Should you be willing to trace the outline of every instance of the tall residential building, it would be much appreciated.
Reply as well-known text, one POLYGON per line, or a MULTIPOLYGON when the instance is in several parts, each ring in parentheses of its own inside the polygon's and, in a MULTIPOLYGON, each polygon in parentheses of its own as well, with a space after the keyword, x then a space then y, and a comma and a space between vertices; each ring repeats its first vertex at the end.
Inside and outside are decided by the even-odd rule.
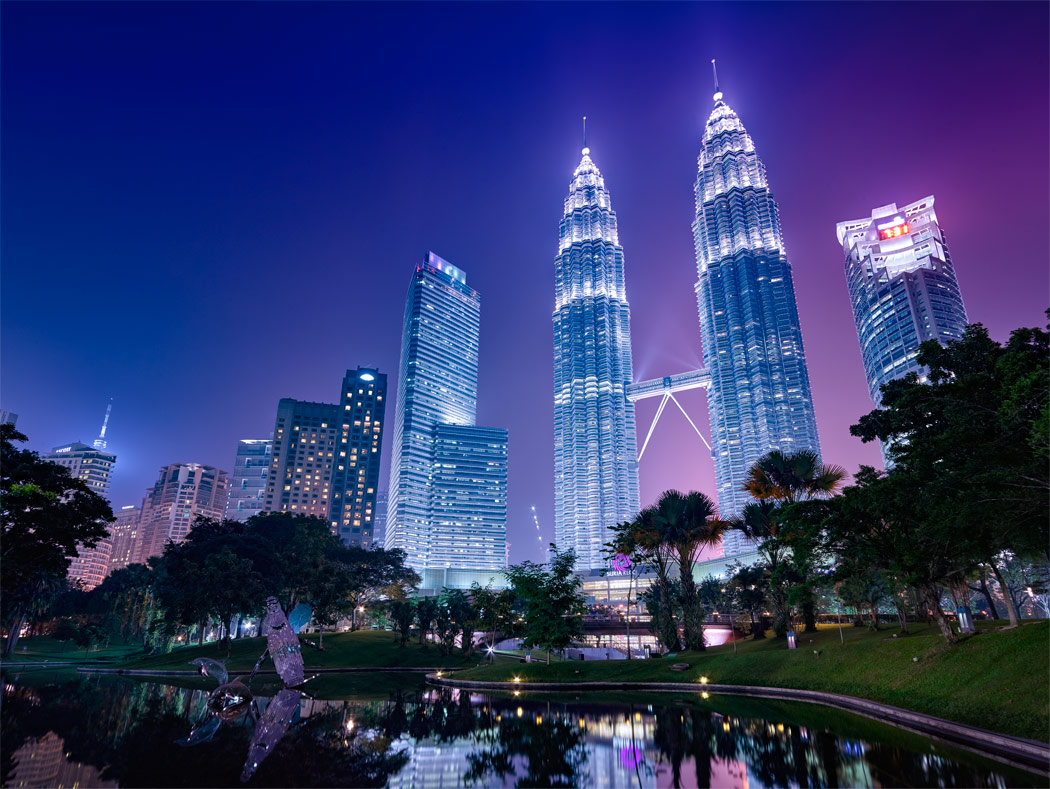
POLYGON ((189 463, 175 463, 162 468, 157 481, 146 497, 140 521, 140 535, 132 558, 133 562, 145 562, 149 557, 161 554, 167 541, 178 542, 184 540, 198 515, 219 520, 223 519, 229 492, 228 472, 211 466, 189 463))
POLYGON ((506 431, 475 427, 479 351, 480 295, 466 285, 466 273, 431 252, 416 268, 409 287, 404 318, 389 490, 389 503, 385 548, 405 550, 408 565, 422 573, 459 567, 478 571, 502 568, 506 530, 506 431))
POLYGON ((133 562, 140 536, 140 526, 143 507, 134 505, 125 505, 115 512, 115 519, 110 525, 110 539, 112 543, 112 547, 109 564, 109 572, 122 568, 133 562))
POLYGON ((279 404, 275 425, 270 471, 266 483, 264 510, 318 516, 328 520, 333 531, 347 543, 368 547, 372 545, 386 395, 386 375, 373 368, 358 367, 345 373, 339 405, 282 399, 279 404))
MULTIPOLYGON (((704 131, 695 186, 695 219, 693 227, 698 273, 696 291, 704 356, 711 380, 708 397, 719 508, 723 518, 738 514, 749 498, 742 487, 749 467, 773 448, 788 452, 806 449, 819 452, 819 442, 790 265, 784 248, 777 206, 767 184, 765 168, 737 114, 726 104, 716 83, 715 102, 704 131)), ((726 556, 748 549, 747 541, 734 531, 723 541, 726 556)))
POLYGON ((18 417, 18 414, 7 410, 0 409, 0 424, 7 424, 16 425, 18 417))
POLYGON ((267 478, 272 458, 272 439, 246 439, 239 441, 231 478, 229 499, 226 507, 225 518, 233 520, 244 521, 263 510, 267 478))
MULTIPOLYGON (((71 476, 82 481, 95 493, 103 498, 107 497, 113 467, 116 461, 116 454, 78 442, 54 448, 52 452, 43 454, 42 458, 67 468, 71 476)), ((106 537, 93 548, 78 547, 78 555, 72 559, 68 571, 68 576, 71 580, 80 581, 84 589, 91 589, 100 584, 108 573, 112 549, 111 537, 106 537)))
POLYGON ((895 203, 874 209, 870 217, 837 223, 836 231, 845 259, 845 273, 870 395, 876 406, 881 406, 881 386, 910 372, 925 376, 925 370, 915 361, 919 345, 929 339, 944 343, 959 340, 967 324, 967 316, 949 252, 934 209, 934 196, 929 196, 898 209, 895 203))
POLYGON ((607 564, 603 554, 609 528, 638 514, 639 502, 635 412, 624 391, 633 377, 630 335, 630 311, 625 291, 624 255, 618 240, 617 219, 603 178, 585 146, 569 187, 559 231, 559 252, 555 261, 554 366, 555 532, 558 547, 575 549, 580 570, 599 568, 607 564))

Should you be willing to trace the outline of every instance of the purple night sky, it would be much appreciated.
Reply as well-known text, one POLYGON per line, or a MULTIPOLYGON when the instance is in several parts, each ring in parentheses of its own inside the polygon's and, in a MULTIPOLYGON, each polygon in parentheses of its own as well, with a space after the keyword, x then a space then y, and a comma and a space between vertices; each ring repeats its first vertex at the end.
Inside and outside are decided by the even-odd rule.
MULTIPOLYGON (((702 361, 696 312, 692 190, 702 127, 712 106, 710 60, 715 56, 726 100, 739 114, 766 165, 793 268, 824 457, 849 468, 880 463, 878 449, 850 437, 847 427, 870 408, 834 224, 867 215, 874 206, 935 195, 971 321, 982 321, 999 340, 1020 325, 1042 325, 1048 301, 1049 8, 1045 3, 805 4, 412 4, 5 3, 2 8, 2 400, 37 450, 96 436, 108 397, 116 398, 109 437, 118 459, 111 491, 115 506, 138 502, 162 465, 183 460, 232 468, 236 440, 269 435, 279 397, 335 402, 345 368, 375 364, 396 380, 405 292, 414 266, 430 248, 464 270, 483 298, 478 424, 510 428, 509 534, 514 561, 542 556, 528 508, 536 504, 545 543, 553 539, 552 335, 553 269, 562 205, 581 145, 580 116, 588 115, 588 143, 612 195, 625 254, 637 379, 681 372, 702 361)), ((667 410, 640 467, 643 505, 670 487, 714 492, 711 458, 677 410, 667 410)), ((709 435, 703 392, 680 397, 709 435)), ((637 409, 641 441, 658 403, 650 399, 637 409)))

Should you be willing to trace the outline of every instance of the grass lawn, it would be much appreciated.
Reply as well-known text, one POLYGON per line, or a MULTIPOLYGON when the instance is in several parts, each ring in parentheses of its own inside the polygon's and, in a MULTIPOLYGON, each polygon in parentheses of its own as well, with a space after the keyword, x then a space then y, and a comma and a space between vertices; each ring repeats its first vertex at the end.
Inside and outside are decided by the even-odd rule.
POLYGON ((14 654, 9 658, 4 659, 4 664, 23 662, 55 661, 60 662, 74 662, 80 664, 119 661, 142 651, 139 645, 127 646, 109 646, 86 651, 82 648, 78 647, 71 641, 58 641, 48 635, 31 638, 23 638, 19 640, 14 654))
POLYGON ((842 645, 836 625, 824 626, 815 634, 800 634, 798 650, 787 650, 784 640, 739 641, 735 655, 731 643, 699 653, 681 652, 671 659, 576 662, 525 665, 505 663, 471 669, 457 674, 458 679, 504 682, 517 675, 524 681, 691 682, 706 674, 711 683, 783 687, 840 693, 874 700, 1005 733, 1050 742, 1050 621, 1025 622, 1018 629, 1003 631, 993 629, 1002 622, 981 622, 982 633, 948 649, 935 626, 911 625, 912 634, 893 638, 899 628, 887 627, 877 633, 844 625, 842 645), (689 664, 689 670, 672 671, 670 665, 681 662, 689 664))
MULTIPOLYGON (((318 668, 357 667, 427 667, 458 668, 478 665, 484 658, 483 651, 477 651, 468 661, 458 649, 451 655, 442 656, 439 647, 433 644, 421 647, 414 638, 403 647, 399 646, 392 631, 358 631, 350 633, 325 633, 323 652, 304 645, 302 650, 307 671, 318 668)), ((190 669, 189 661, 201 656, 225 661, 230 671, 250 671, 265 648, 266 639, 260 638, 233 639, 230 658, 226 658, 224 645, 213 642, 200 647, 194 646, 180 647, 167 654, 134 659, 121 664, 120 668, 169 670, 190 669)), ((273 669, 272 663, 268 658, 262 669, 273 669)), ((317 634, 311 634, 304 637, 316 642, 317 634)))

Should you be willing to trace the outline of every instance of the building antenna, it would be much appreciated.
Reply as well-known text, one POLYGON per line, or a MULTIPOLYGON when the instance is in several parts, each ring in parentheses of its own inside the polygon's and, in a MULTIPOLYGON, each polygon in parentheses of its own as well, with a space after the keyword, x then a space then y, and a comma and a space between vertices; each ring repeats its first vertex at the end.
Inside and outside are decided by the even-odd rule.
POLYGON ((587 117, 583 115, 583 154, 589 154, 589 148, 587 144, 586 123, 587 117))
POLYGON ((112 408, 113 397, 111 397, 108 404, 101 429, 98 438, 95 439, 93 443, 94 448, 99 449, 105 449, 107 445, 107 442, 105 437, 112 408))
POLYGON ((717 101, 722 98, 722 93, 720 89, 719 84, 717 73, 716 60, 712 59, 711 61, 713 73, 715 89, 714 100, 717 101))

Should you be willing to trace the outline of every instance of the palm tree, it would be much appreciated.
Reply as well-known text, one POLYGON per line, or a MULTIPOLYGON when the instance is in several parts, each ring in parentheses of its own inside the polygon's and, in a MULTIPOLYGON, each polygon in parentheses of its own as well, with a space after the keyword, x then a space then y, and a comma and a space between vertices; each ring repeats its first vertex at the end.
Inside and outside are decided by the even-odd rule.
POLYGON ((667 542, 677 559, 680 582, 683 629, 683 635, 686 649, 703 651, 703 609, 697 593, 693 572, 693 567, 703 548, 718 544, 727 527, 726 523, 717 519, 715 505, 705 494, 694 491, 684 495, 672 489, 664 493, 658 503, 662 518, 666 519, 665 533, 667 542))
POLYGON ((672 557, 669 551, 665 533, 666 520, 662 517, 659 505, 644 508, 632 522, 634 545, 644 558, 646 564, 657 572, 657 585, 659 592, 658 605, 653 624, 655 632, 659 640, 668 651, 677 651, 681 646, 673 610, 673 597, 669 573, 672 565, 672 557))
POLYGON ((685 494, 675 490, 668 490, 661 496, 656 505, 643 510, 633 523, 635 543, 645 556, 647 563, 657 571, 660 600, 656 624, 660 639, 668 649, 674 650, 681 646, 674 617, 674 603, 676 596, 681 606, 685 649, 703 650, 703 613, 693 575, 693 567, 703 547, 717 545, 728 525, 715 517, 715 505, 705 494, 697 492, 685 494), (670 570, 676 563, 679 572, 680 586, 678 595, 672 594, 670 570))
MULTIPOLYGON (((779 524, 776 509, 799 502, 830 497, 848 474, 841 466, 823 463, 816 452, 802 449, 790 454, 774 449, 758 460, 750 469, 743 487, 757 502, 746 506, 735 526, 756 542, 769 563, 771 607, 774 611, 774 630, 779 637, 786 633, 788 617, 786 583, 788 546, 779 524)), ((812 590, 803 583, 802 599, 807 631, 815 631, 815 602, 812 590)), ((797 569, 803 578, 811 576, 813 571, 802 561, 797 569)))
POLYGON ((790 504, 815 498, 824 498, 834 493, 847 475, 845 470, 840 466, 822 463, 817 453, 810 450, 799 450, 793 453, 785 453, 780 450, 773 450, 761 458, 750 468, 744 487, 756 500, 770 500, 783 504, 790 504))

